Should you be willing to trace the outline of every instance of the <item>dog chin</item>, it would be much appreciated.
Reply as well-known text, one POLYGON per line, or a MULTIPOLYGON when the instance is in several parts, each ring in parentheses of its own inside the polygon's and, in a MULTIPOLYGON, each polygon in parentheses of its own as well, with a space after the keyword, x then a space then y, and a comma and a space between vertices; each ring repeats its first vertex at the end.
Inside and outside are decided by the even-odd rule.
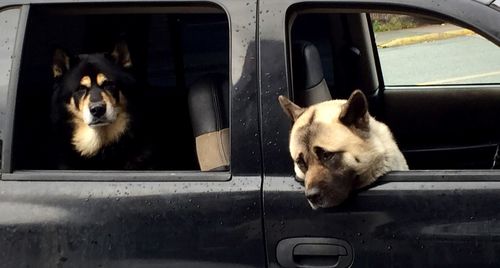
POLYGON ((93 122, 88 124, 89 127, 93 128, 97 128, 109 125, 110 124, 112 123, 108 121, 102 121, 100 122, 93 122))
POLYGON ((324 202, 319 203, 315 204, 308 200, 309 205, 310 205, 313 210, 316 210, 320 208, 325 208, 332 207, 335 205, 331 205, 324 202))
POLYGON ((334 207, 338 206, 343 203, 342 201, 338 202, 330 202, 324 201, 320 203, 312 203, 312 202, 308 200, 309 205, 310 205, 313 210, 318 210, 316 209, 322 208, 322 209, 334 207))

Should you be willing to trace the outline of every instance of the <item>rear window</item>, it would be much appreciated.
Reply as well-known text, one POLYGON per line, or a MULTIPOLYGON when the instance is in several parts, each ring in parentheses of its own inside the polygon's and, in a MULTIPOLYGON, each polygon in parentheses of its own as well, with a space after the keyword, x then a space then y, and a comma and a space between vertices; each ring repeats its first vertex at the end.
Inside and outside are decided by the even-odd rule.
MULTIPOLYGON (((200 156, 196 149, 196 139, 200 133, 194 133, 188 97, 191 85, 207 76, 217 76, 224 80, 228 78, 229 43, 227 15, 219 8, 212 5, 190 6, 94 6, 41 6, 31 7, 26 32, 17 97, 13 154, 13 170, 81 169, 184 170, 200 170, 200 156), (92 142, 85 141, 88 129, 77 132, 82 122, 101 132, 110 128, 113 115, 126 124, 103 134, 102 146, 96 150, 92 142), (113 63, 118 66, 112 75, 103 71, 100 60, 113 63), (79 71, 77 79, 68 75, 83 62, 89 66, 83 71, 79 71), (70 84, 73 90, 69 95, 53 93, 70 84), (119 138, 109 137, 114 130, 119 138), (124 109, 127 116, 121 116, 124 109)), ((0 80, 0 91, 4 80, 3 76, 0 80)), ((220 89, 227 93, 228 89, 224 87, 220 89)), ((226 162, 222 170, 229 168, 226 162)))

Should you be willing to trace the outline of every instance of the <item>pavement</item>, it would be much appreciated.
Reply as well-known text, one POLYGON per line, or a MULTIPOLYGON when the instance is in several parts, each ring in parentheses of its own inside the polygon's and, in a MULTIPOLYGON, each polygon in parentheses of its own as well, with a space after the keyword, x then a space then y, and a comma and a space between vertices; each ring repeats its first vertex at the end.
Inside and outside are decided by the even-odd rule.
POLYGON ((378 48, 385 48, 433 41, 446 39, 455 37, 475 34, 473 31, 457 26, 450 24, 436 24, 434 25, 429 25, 406 29, 392 31, 380 32, 375 32, 375 38, 378 48))

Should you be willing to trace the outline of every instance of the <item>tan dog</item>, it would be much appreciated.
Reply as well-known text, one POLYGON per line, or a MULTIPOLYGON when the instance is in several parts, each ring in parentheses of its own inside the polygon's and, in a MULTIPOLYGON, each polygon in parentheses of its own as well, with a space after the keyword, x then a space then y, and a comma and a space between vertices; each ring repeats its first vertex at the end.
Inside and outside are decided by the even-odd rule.
POLYGON ((284 96, 279 96, 279 101, 284 111, 294 122, 291 132, 289 147, 297 179, 305 182, 305 194, 310 204, 313 209, 336 206, 344 201, 352 190, 364 187, 372 183, 379 177, 392 170, 409 170, 406 161, 399 149, 388 127, 384 124, 376 120, 369 114, 367 101, 365 95, 359 90, 355 90, 348 100, 335 100, 319 103, 307 108, 299 107, 284 96))

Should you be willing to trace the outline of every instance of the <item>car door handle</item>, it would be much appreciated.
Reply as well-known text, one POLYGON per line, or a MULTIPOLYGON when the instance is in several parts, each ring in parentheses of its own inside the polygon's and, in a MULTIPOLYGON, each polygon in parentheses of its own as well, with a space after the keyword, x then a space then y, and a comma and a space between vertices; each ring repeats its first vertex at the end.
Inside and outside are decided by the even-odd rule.
POLYGON ((344 247, 340 245, 324 244, 299 244, 294 247, 293 252, 294 257, 306 256, 347 256, 347 251, 344 247))
POLYGON ((354 255, 350 244, 342 240, 331 238, 300 237, 302 238, 290 238, 279 241, 276 251, 276 254, 278 262, 281 266, 286 267, 330 267, 339 268, 348 267, 352 264, 354 255))

